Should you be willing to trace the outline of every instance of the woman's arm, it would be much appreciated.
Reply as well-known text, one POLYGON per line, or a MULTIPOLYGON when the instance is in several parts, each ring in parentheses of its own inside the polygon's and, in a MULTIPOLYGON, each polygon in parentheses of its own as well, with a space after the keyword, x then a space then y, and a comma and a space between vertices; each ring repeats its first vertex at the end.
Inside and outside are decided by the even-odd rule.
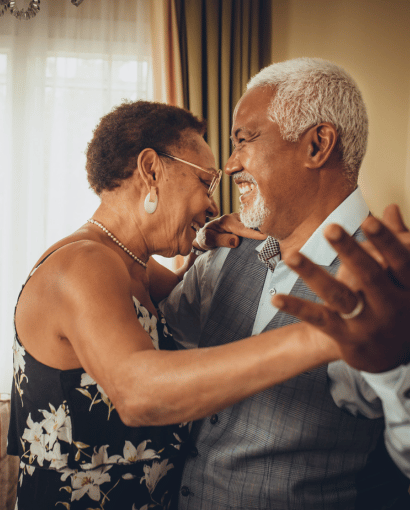
POLYGON ((72 250, 69 266, 60 278, 61 309, 65 311, 59 322, 61 326, 60 336, 66 338, 71 343, 82 366, 104 389, 126 424, 131 426, 160 425, 201 418, 300 373, 338 357, 338 350, 334 342, 308 324, 299 324, 266 333, 227 345, 211 348, 182 351, 155 351, 149 336, 139 322, 133 306, 129 274, 124 264, 112 250, 91 247, 87 250, 72 250))

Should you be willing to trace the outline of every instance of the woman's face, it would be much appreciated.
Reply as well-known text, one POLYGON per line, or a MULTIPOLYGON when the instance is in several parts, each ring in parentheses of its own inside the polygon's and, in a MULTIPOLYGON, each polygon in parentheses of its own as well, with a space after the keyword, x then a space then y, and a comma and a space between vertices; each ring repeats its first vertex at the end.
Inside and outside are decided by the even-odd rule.
POLYGON ((213 178, 217 173, 214 157, 210 148, 203 138, 197 133, 188 134, 191 143, 187 144, 187 148, 170 149, 168 153, 183 160, 188 163, 161 156, 164 169, 164 178, 163 185, 159 189, 159 203, 167 209, 162 211, 164 223, 163 235, 167 238, 169 247, 165 256, 172 256, 178 253, 184 255, 189 253, 196 235, 196 231, 204 225, 207 216, 213 217, 218 215, 218 208, 213 198, 208 196, 208 190, 213 178), (212 174, 186 164, 191 163, 213 172, 212 174))

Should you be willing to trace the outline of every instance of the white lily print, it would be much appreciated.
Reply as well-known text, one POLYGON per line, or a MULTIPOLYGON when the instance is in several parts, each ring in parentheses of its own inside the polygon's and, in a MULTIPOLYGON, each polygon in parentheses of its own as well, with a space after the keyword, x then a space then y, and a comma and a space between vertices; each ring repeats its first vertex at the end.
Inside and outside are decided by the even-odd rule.
POLYGON ((14 338, 13 347, 13 362, 14 374, 17 375, 20 369, 24 374, 25 368, 25 362, 26 364, 24 357, 26 353, 26 352, 23 346, 19 344, 16 338, 14 338))
POLYGON ((110 475, 101 468, 85 472, 75 473, 72 477, 72 485, 73 491, 71 497, 72 501, 78 500, 86 494, 94 501, 99 501, 101 496, 100 485, 107 482, 111 481, 110 475))
POLYGON ((108 398, 104 390, 89 374, 85 373, 84 372, 81 376, 81 382, 79 386, 84 387, 92 385, 96 385, 97 386, 97 390, 103 395, 108 398))
POLYGON ((108 409, 108 420, 110 417, 111 411, 115 408, 102 387, 95 381, 92 378, 89 374, 83 373, 81 377, 80 388, 76 388, 77 390, 91 400, 90 409, 96 404, 102 401, 107 405, 108 409), (96 384, 97 392, 93 398, 87 388, 96 384), (101 395, 101 399, 97 398, 101 395))
POLYGON ((173 464, 168 464, 168 460, 164 459, 161 463, 155 462, 152 463, 152 466, 144 465, 143 468, 145 474, 140 481, 142 484, 144 479, 147 487, 151 495, 155 489, 160 479, 164 477, 170 469, 174 468, 173 464))
POLYGON ((68 454, 61 454, 61 447, 59 442, 55 442, 53 450, 46 451, 45 459, 50 462, 49 470, 50 469, 60 470, 67 467, 68 461, 68 454))
POLYGON ((108 445, 102 445, 97 452, 96 446, 90 463, 85 463, 81 465, 81 469, 88 470, 93 469, 99 466, 104 466, 105 471, 106 470, 110 469, 112 464, 118 464, 121 459, 122 459, 120 455, 116 455, 108 457, 107 451, 108 445))
POLYGON ((20 396, 22 405, 23 407, 23 395, 24 391, 20 386, 25 378, 28 383, 28 379, 24 372, 26 363, 24 357, 26 352, 23 346, 19 344, 16 337, 14 337, 13 348, 13 373, 16 389, 20 396))
POLYGON ((177 440, 179 444, 173 444, 174 448, 177 448, 175 449, 180 450, 182 442, 182 440, 178 434, 174 432, 173 435, 177 440))
POLYGON ((71 445, 72 439, 71 419, 64 405, 60 405, 57 412, 52 404, 49 404, 51 412, 44 410, 41 411, 45 419, 41 424, 48 434, 48 447, 52 448, 57 439, 67 442, 71 445))
POLYGON ((151 440, 145 440, 139 444, 137 448, 129 441, 125 441, 125 445, 123 450, 124 458, 120 460, 119 464, 132 464, 138 461, 150 459, 160 458, 156 451, 152 449, 146 449, 147 444, 151 440))
POLYGON ((34 472, 35 469, 34 466, 31 466, 26 464, 21 461, 20 464, 21 473, 19 479, 20 488, 21 486, 23 481, 23 477, 26 473, 30 475, 31 477, 34 472))
POLYGON ((31 476, 34 472, 35 468, 34 466, 30 466, 22 462, 20 462, 20 468, 22 469, 26 469, 28 474, 31 476))
POLYGON ((154 346, 158 350, 159 348, 159 341, 157 327, 157 318, 149 313, 149 312, 145 307, 141 305, 139 301, 133 296, 134 304, 138 315, 138 319, 144 329, 150 336, 154 346))
POLYGON ((76 473, 77 471, 77 470, 66 467, 67 468, 61 468, 60 467, 59 472, 61 475, 60 479, 63 481, 66 481, 68 477, 76 473))
POLYGON ((35 423, 31 418, 31 412, 27 419, 27 425, 30 427, 25 429, 22 438, 30 443, 30 454, 29 461, 31 465, 35 458, 37 458, 37 461, 40 466, 42 466, 45 458, 46 452, 46 445, 48 442, 48 435, 43 434, 42 423, 35 423))

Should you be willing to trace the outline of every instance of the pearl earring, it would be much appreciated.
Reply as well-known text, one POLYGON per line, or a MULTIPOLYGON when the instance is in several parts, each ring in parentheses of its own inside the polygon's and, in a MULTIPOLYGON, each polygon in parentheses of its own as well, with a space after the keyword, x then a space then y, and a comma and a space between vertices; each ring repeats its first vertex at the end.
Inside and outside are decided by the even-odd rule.
POLYGON ((144 202, 144 207, 145 211, 149 214, 153 214, 155 211, 157 207, 158 203, 158 197, 156 192, 156 188, 153 186, 151 186, 150 191, 147 195, 144 202))

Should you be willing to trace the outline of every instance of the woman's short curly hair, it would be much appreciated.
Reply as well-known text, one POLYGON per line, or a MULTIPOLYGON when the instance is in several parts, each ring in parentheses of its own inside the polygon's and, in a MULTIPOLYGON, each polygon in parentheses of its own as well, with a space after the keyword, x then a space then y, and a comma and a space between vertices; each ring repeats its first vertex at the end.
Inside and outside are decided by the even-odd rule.
POLYGON ((158 151, 166 152, 171 148, 189 145, 189 139, 184 139, 184 131, 188 130, 199 134, 203 136, 206 130, 206 121, 200 120, 187 110, 161 103, 140 100, 135 102, 124 102, 102 118, 100 122, 94 131, 94 136, 87 146, 86 155, 87 159, 86 164, 87 175, 90 186, 98 195, 105 190, 111 190, 119 186, 122 180, 129 178, 137 165, 138 154, 148 147, 158 151))

